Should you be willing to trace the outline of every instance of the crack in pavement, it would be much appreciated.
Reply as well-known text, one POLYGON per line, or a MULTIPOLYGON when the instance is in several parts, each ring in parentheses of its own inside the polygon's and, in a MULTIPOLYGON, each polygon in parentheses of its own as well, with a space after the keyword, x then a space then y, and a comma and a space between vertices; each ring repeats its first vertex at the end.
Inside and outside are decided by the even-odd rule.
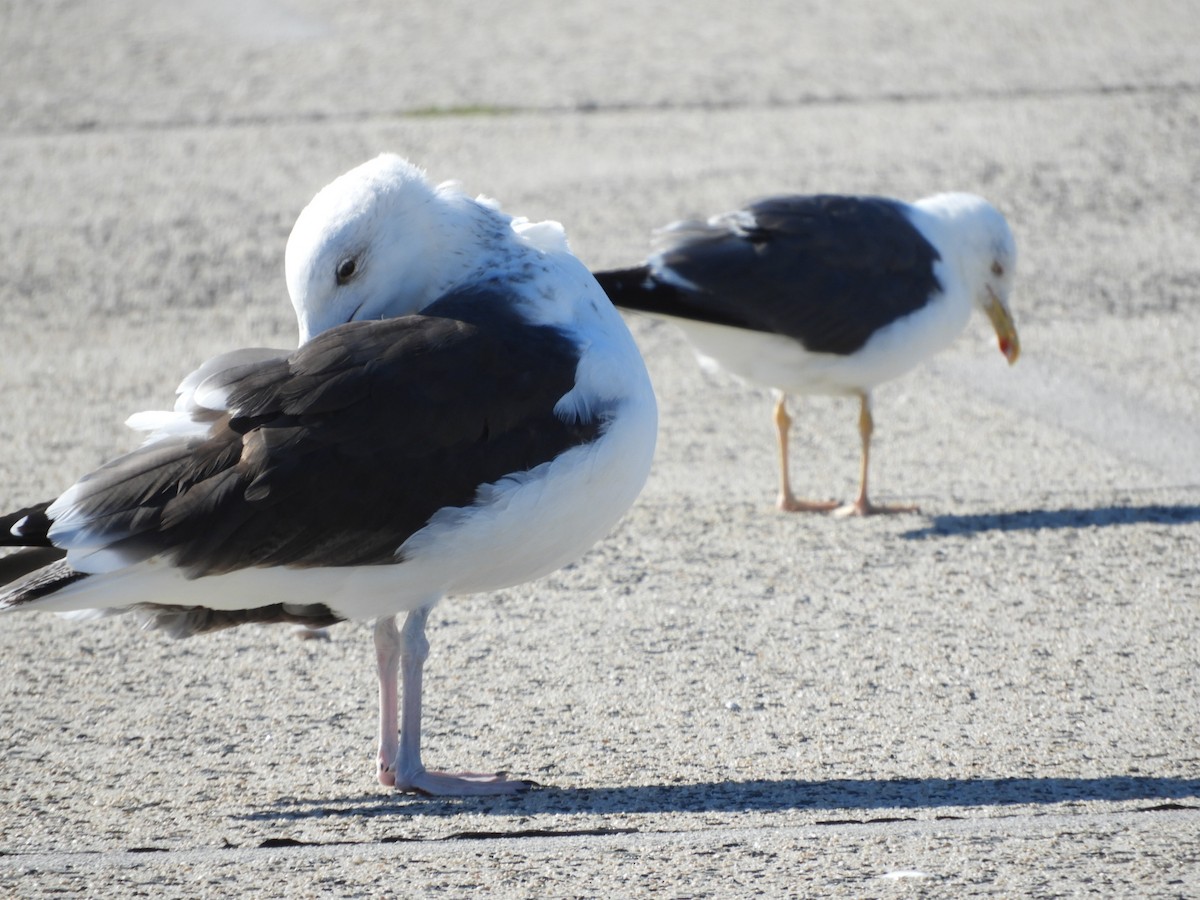
POLYGON ((810 94, 784 99, 772 99, 756 103, 743 100, 645 103, 584 101, 576 103, 525 107, 502 104, 465 104, 460 106, 396 108, 385 110, 352 110, 328 113, 315 110, 280 116, 254 115, 186 119, 178 118, 144 121, 117 121, 104 123, 88 118, 56 128, 32 128, 14 131, 0 130, 0 141, 30 138, 133 134, 198 129, 235 129, 270 126, 290 127, 309 124, 349 124, 435 118, 512 117, 547 117, 584 114, 751 111, 781 111, 818 107, 960 103, 1122 96, 1150 96, 1200 93, 1200 83, 1177 82, 1173 83, 1126 83, 1048 87, 1030 86, 998 90, 948 91, 908 91, 862 94, 810 94))

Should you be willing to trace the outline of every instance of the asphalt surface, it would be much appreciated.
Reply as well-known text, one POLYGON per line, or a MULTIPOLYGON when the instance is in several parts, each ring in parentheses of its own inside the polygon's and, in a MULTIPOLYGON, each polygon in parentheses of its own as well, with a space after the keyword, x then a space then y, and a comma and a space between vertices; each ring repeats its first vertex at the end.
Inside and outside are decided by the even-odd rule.
MULTIPOLYGON (((448 600, 432 615, 426 715, 426 760, 447 768, 505 769, 544 785, 522 797, 448 802, 391 794, 374 783, 375 673, 368 626, 341 624, 323 641, 301 641, 287 628, 248 628, 177 643, 118 618, 83 626, 44 614, 0 620, 0 893, 28 896, 370 896, 487 891, 490 896, 1200 896, 1200 271, 1200 19, 1192 3, 699 3, 347 4, 309 0, 150 4, 107 2, 0 6, 0 504, 6 509, 47 498, 137 440, 122 424, 128 413, 169 403, 179 379, 207 356, 236 347, 296 342, 282 274, 284 242, 297 212, 325 182, 383 149, 398 152, 523 216, 562 220, 580 257, 595 268, 636 262, 653 227, 781 190, 876 192, 911 199, 949 188, 983 193, 1008 215, 1022 253, 1014 302, 1024 356, 1010 371, 980 316, 948 352, 876 393, 875 499, 920 503, 921 514, 858 521, 775 513, 775 454, 768 393, 701 371, 672 327, 631 319, 661 400, 660 445, 649 485, 620 527, 578 564, 518 590, 448 600)), ((849 499, 857 476, 856 406, 845 399, 798 403, 793 462, 799 492, 849 499)))

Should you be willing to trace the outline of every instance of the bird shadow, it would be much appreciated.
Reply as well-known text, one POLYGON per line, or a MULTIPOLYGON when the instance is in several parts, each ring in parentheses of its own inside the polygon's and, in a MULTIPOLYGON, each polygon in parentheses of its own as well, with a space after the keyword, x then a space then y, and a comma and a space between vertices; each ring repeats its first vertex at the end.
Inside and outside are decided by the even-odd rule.
POLYGON ((1104 527, 1143 524, 1179 525, 1200 522, 1200 505, 1157 505, 1138 506, 1109 506, 1086 508, 1040 509, 993 513, 967 514, 950 514, 934 516, 926 526, 904 532, 899 537, 910 540, 922 540, 937 537, 998 531, 1026 531, 1104 527))
POLYGON ((842 779, 815 781, 796 779, 734 781, 602 788, 540 787, 526 794, 496 798, 444 799, 392 794, 340 798, 280 798, 270 808, 232 817, 246 821, 286 823, 328 818, 362 817, 369 818, 403 815, 454 816, 466 813, 498 815, 585 815, 677 813, 767 813, 800 810, 825 810, 847 818, 859 811, 873 810, 872 820, 901 817, 904 812, 921 809, 1058 804, 1091 801, 1155 801, 1151 809, 1181 808, 1177 801, 1194 798, 1198 804, 1182 807, 1200 809, 1200 779, 1103 776, 1090 778, 842 779))

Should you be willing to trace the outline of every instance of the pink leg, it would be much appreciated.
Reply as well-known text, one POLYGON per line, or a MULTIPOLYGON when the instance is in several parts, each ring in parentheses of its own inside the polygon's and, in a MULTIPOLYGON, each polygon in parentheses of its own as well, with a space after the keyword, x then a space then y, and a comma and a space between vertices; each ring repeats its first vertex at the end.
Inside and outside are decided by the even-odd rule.
POLYGON ((421 719, 423 666, 430 647, 425 636, 425 626, 432 604, 409 613, 401 631, 396 631, 394 619, 380 620, 375 631, 380 678, 380 782, 396 786, 398 790, 444 796, 472 796, 516 793, 528 789, 534 782, 507 779, 506 774, 450 773, 426 770, 421 760, 421 719), (397 661, 403 685, 399 746, 396 739, 396 680, 397 661))
POLYGON ((398 705, 397 686, 397 677, 400 654, 400 636, 396 627, 394 615, 377 619, 374 632, 379 678, 379 718, 380 722, 378 768, 378 779, 381 784, 394 787, 396 781, 395 762, 398 750, 397 710, 398 705))

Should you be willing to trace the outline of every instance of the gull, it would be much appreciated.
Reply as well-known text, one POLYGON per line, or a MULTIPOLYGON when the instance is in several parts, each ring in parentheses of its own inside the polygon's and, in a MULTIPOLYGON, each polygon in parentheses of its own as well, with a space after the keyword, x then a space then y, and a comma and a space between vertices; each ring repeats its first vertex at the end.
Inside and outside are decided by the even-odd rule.
POLYGON ((0 611, 135 612, 145 626, 183 637, 252 622, 292 622, 319 628, 343 620, 373 620, 379 679, 379 782, 400 790, 436 795, 514 794, 532 783, 500 774, 428 770, 421 754, 422 670, 430 648, 425 631, 431 609, 445 596, 492 591, 536 579, 582 556, 629 509, 648 475, 656 438, 656 403, 643 361, 623 320, 569 248, 560 224, 510 218, 492 201, 468 198, 453 183, 432 186, 419 168, 386 153, 341 176, 317 194, 300 215, 287 243, 286 276, 301 335, 296 351, 247 348, 211 359, 182 380, 173 410, 135 414, 128 422, 146 435, 143 445, 86 474, 50 502, 28 506, 0 519, 19 555, 54 548, 67 553, 0 593, 0 611))
POLYGON ((615 305, 669 320, 682 330, 705 366, 719 367, 745 380, 774 390, 780 473, 777 506, 783 510, 861 515, 916 511, 914 505, 874 505, 868 494, 870 444, 874 428, 871 393, 877 385, 901 375, 954 341, 976 308, 986 314, 995 330, 1001 352, 1012 365, 1021 350, 1009 303, 1017 257, 1015 241, 1003 215, 980 196, 947 192, 910 204, 884 197, 832 195, 774 196, 704 221, 680 221, 658 232, 656 251, 640 266, 594 273, 615 305), (790 394, 844 395, 858 397, 861 458, 858 495, 852 504, 796 498, 789 477, 790 394))

